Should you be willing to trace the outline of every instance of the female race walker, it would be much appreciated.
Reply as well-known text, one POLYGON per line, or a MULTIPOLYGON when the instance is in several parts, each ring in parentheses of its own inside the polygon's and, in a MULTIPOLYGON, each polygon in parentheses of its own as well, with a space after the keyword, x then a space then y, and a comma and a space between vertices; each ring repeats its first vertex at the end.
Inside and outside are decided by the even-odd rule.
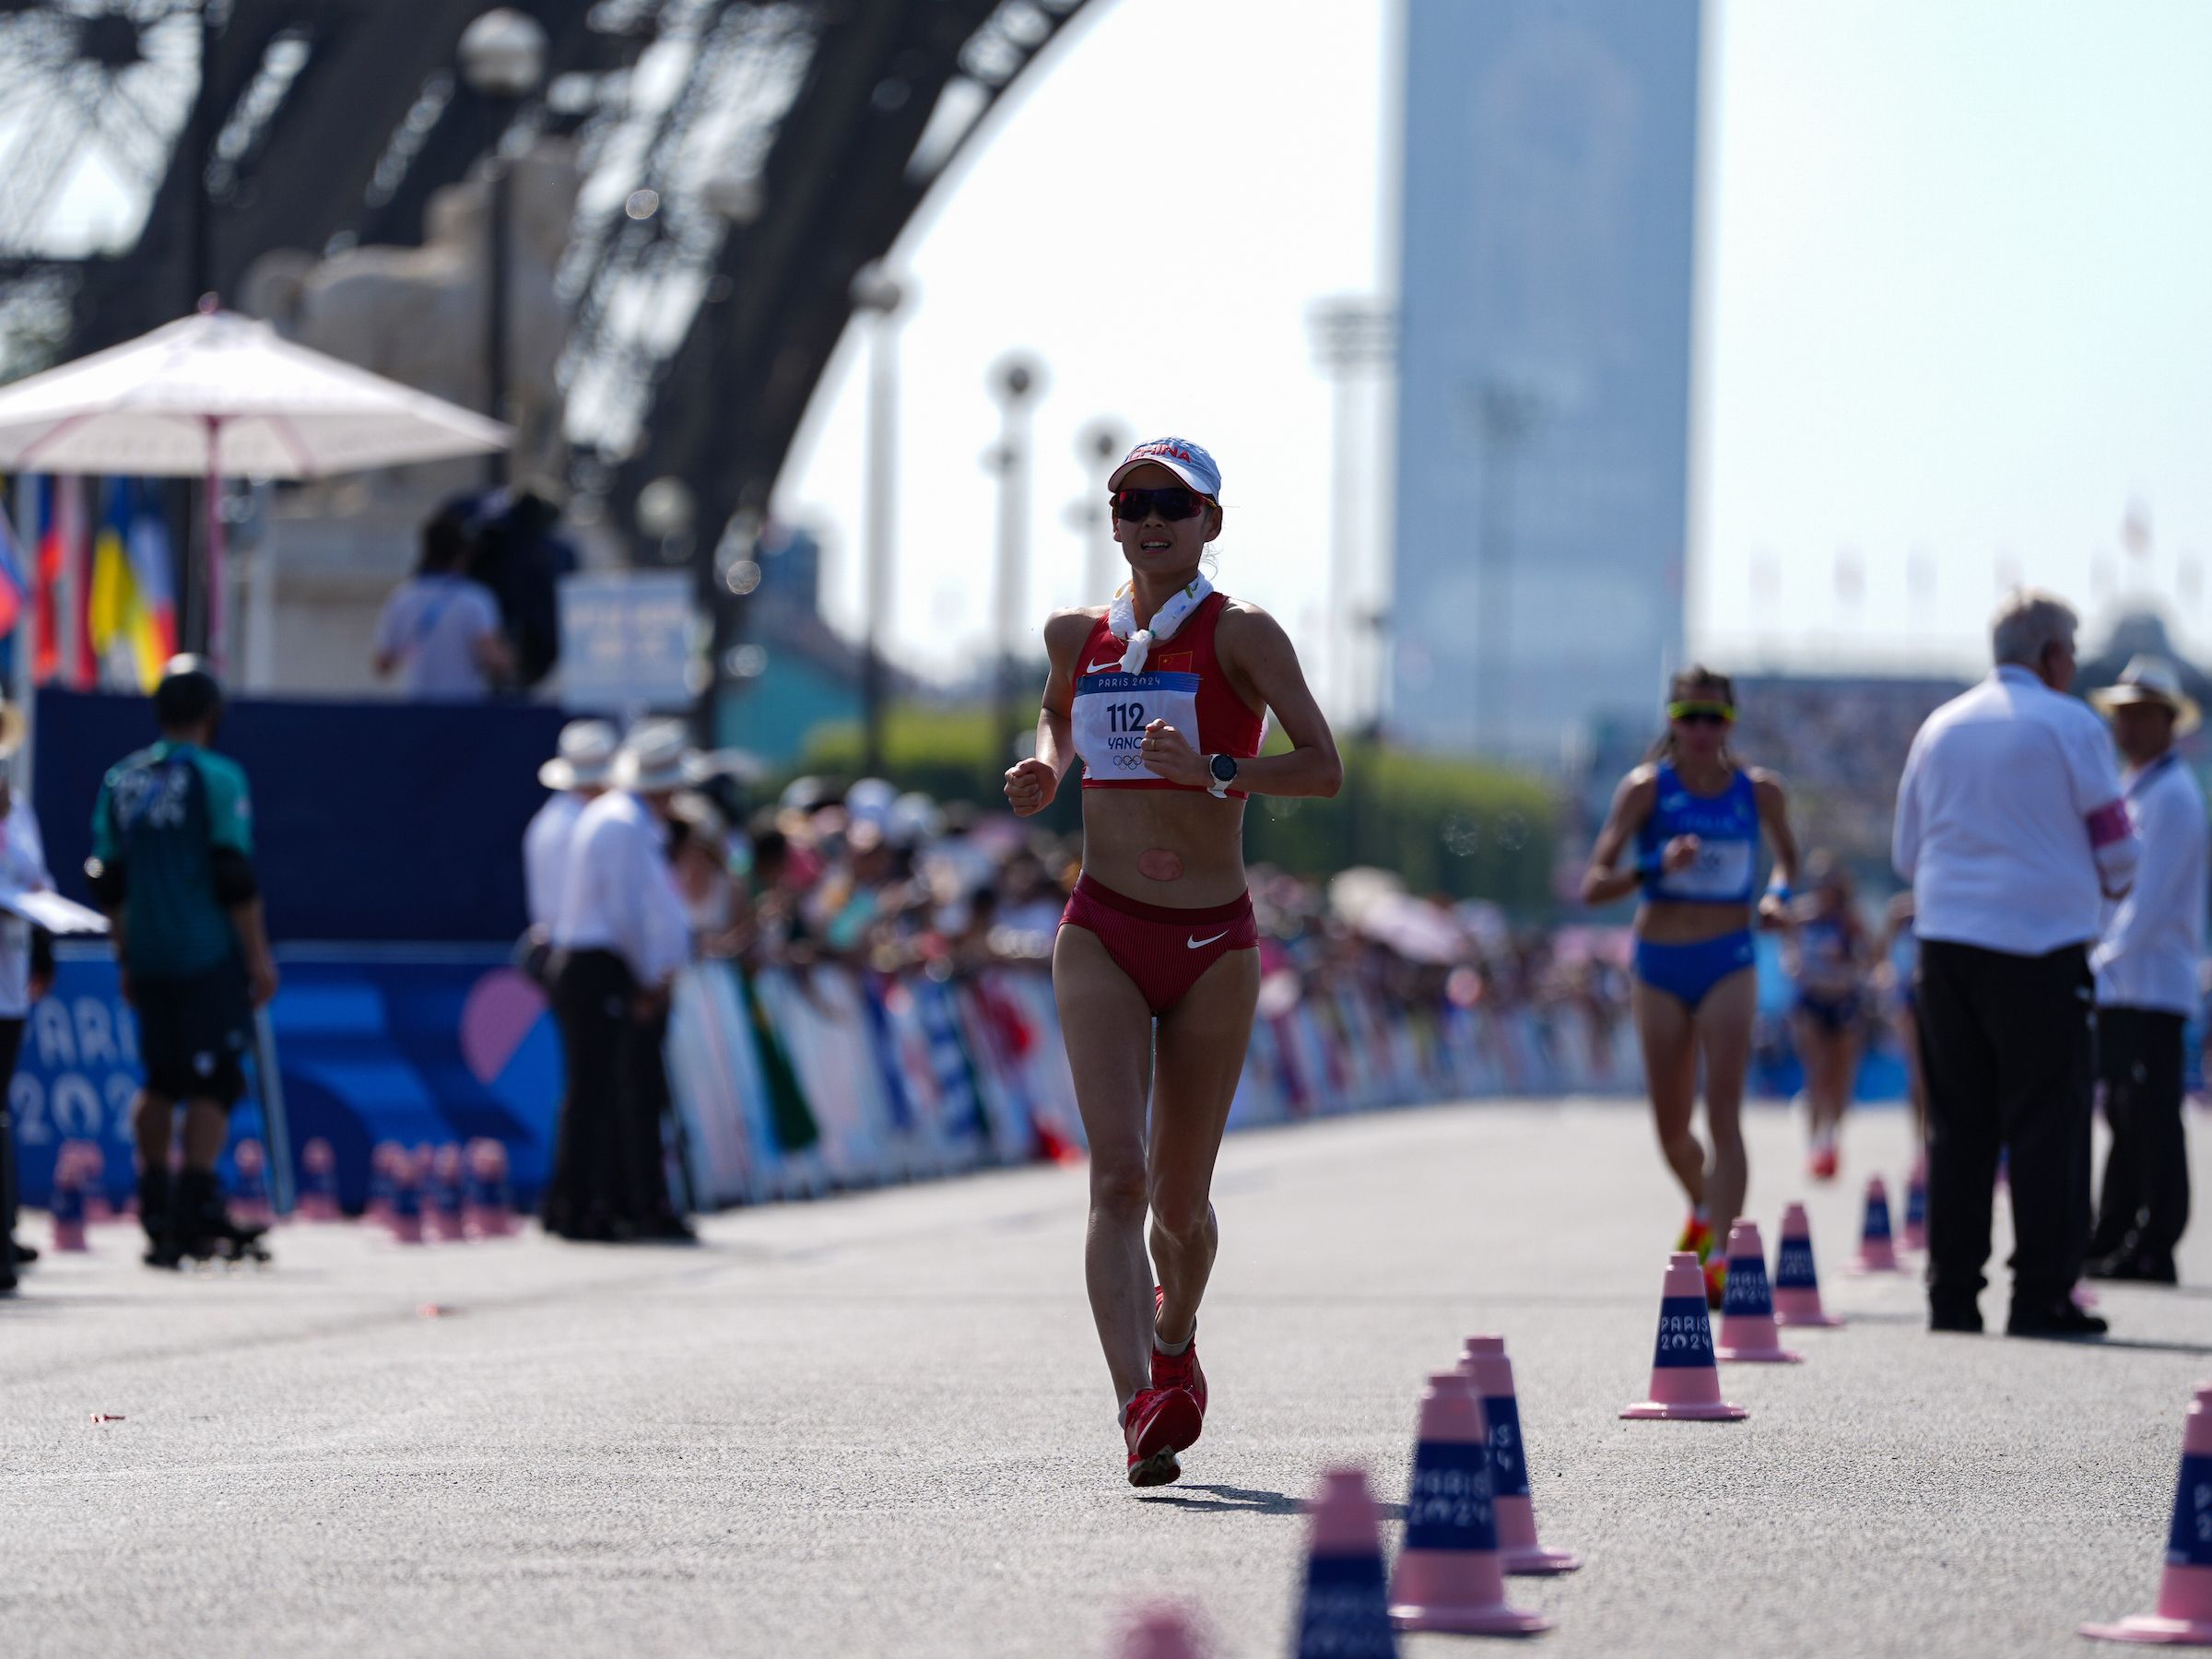
POLYGON ((1724 1288, 1724 1262, 1714 1257, 1714 1245, 1742 1211, 1748 1174, 1739 1120, 1757 1000, 1752 926, 1761 830, 1773 846, 1775 875, 1755 914, 1765 926, 1785 926, 1798 863, 1782 784, 1768 771, 1740 767, 1726 744, 1735 715, 1734 688, 1726 677, 1694 665, 1673 677, 1666 732, 1647 760, 1622 779, 1582 885, 1585 903, 1606 904, 1640 889, 1631 997, 1662 1151, 1692 1206, 1678 1248, 1705 1258, 1708 1299, 1718 1307, 1724 1288), (1712 1159, 1692 1129, 1701 1052, 1712 1159))
POLYGON ((1178 1454, 1200 1438, 1207 1390, 1194 1346, 1197 1313, 1219 1241, 1208 1192, 1219 1144, 1247 1050, 1259 982, 1256 928, 1241 852, 1246 795, 1334 796, 1342 782, 1341 761, 1287 634, 1265 611, 1215 593, 1198 566, 1223 525, 1218 469, 1204 448, 1172 437, 1136 445, 1110 477, 1112 530, 1131 574, 1110 606, 1056 612, 1044 628, 1051 669, 1037 728, 1036 755, 1006 772, 1005 794, 1022 817, 1045 808, 1075 759, 1083 760, 1084 865, 1057 935, 1053 972, 1065 1040, 1091 1157, 1085 1268, 1089 1300, 1119 1406, 1131 1485, 1154 1487, 1180 1477, 1178 1454), (1287 753, 1258 757, 1269 710, 1294 746, 1287 753))
POLYGON ((1831 1180, 1838 1174, 1840 1129, 1854 1091, 1865 1031, 1865 1006, 1864 979, 1869 954, 1868 935, 1858 915, 1855 888, 1848 869, 1823 849, 1806 859, 1806 894, 1797 901, 1788 960, 1797 994, 1791 1022, 1797 1051, 1803 1064, 1808 1112, 1808 1172, 1815 1180, 1831 1180))

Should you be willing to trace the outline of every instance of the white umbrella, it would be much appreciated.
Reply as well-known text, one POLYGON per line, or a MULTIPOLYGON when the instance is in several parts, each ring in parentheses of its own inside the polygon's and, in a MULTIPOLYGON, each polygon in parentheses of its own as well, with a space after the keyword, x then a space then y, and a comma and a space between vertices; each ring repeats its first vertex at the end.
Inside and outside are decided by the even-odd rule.
MULTIPOLYGON (((208 591, 219 594, 223 547, 217 489, 221 477, 297 479, 500 451, 512 443, 512 429, 428 394, 281 338, 267 324, 207 307, 129 342, 0 388, 0 470, 204 477, 206 481, 208 591)), ((211 653, 220 657, 219 641, 210 629, 211 653)))

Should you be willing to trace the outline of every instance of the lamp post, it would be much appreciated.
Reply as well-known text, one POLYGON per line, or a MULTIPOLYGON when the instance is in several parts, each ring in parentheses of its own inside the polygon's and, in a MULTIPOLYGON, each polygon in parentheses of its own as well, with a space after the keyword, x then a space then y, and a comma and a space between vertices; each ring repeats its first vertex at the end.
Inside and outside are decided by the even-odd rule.
POLYGON ((995 606, 998 655, 995 774, 1011 762, 1018 735, 1017 659, 1029 512, 1029 418, 1034 398, 1042 392, 1043 368, 1032 359, 1018 352, 1002 359, 990 371, 989 385, 1001 408, 1001 438, 985 460, 1000 478, 995 606))
POLYGON ((1317 301, 1309 309, 1308 323, 1314 357, 1331 386, 1331 518, 1330 539, 1331 599, 1329 645, 1330 679, 1340 720, 1353 723, 1361 688, 1357 669, 1361 628, 1356 598, 1358 547, 1354 452, 1357 434, 1352 400, 1362 374, 1390 363, 1394 351, 1395 313, 1386 302, 1364 296, 1338 296, 1317 301))
POLYGON ((1068 508, 1068 521, 1086 540, 1085 604, 1106 602, 1117 585, 1114 568, 1118 560, 1118 547, 1113 537, 1110 517, 1101 514, 1098 488, 1118 460, 1126 453, 1132 442, 1125 430, 1108 419, 1091 422, 1077 438, 1076 453, 1086 477, 1085 493, 1068 508))
MULTIPOLYGON (((457 51, 463 81, 477 94, 508 117, 537 90, 544 76, 547 47, 547 31, 533 17, 511 7, 498 7, 477 16, 462 33, 457 51)), ((503 120, 486 166, 488 189, 486 322, 484 347, 488 414, 496 420, 507 418, 511 241, 511 169, 500 149, 509 121, 503 120)), ((505 483, 508 477, 510 452, 501 448, 485 457, 485 482, 492 487, 505 483)))
POLYGON ((890 603, 897 428, 897 333, 905 295, 900 284, 874 264, 855 276, 851 291, 855 309, 869 318, 870 347, 866 417, 866 449, 864 526, 865 573, 865 629, 863 662, 864 771, 871 777, 883 771, 886 681, 884 636, 890 603))

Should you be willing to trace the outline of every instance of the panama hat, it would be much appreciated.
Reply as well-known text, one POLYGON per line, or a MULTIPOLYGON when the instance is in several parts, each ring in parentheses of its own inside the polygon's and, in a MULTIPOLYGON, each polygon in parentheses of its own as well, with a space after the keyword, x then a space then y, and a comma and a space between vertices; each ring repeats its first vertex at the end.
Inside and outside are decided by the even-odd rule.
POLYGON ((2178 738, 2194 732, 2201 724, 2201 706, 2183 688, 2179 672, 2172 663, 2160 656, 2141 653, 2129 660, 2116 685, 2089 692, 2088 700, 2101 713, 2110 715, 2116 708, 2147 702, 2159 703, 2171 710, 2175 717, 2174 735, 2178 738))
POLYGON ((568 723, 559 734, 557 756, 544 764, 537 773, 540 782, 548 789, 559 791, 606 784, 620 739, 613 724, 601 720, 577 720, 568 723))
POLYGON ((611 782, 618 788, 641 794, 672 793, 701 782, 713 771, 701 755, 690 746, 686 727, 677 721, 660 721, 638 727, 624 740, 614 759, 611 782))

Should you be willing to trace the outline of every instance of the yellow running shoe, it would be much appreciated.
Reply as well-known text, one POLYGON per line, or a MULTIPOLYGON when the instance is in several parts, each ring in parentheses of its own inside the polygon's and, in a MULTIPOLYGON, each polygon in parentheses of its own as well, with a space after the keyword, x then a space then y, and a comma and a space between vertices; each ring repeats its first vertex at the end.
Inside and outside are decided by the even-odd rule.
POLYGON ((1718 1310, 1724 1307, 1728 1269, 1725 1259, 1713 1259, 1706 1262, 1703 1268, 1708 1309, 1718 1310))

